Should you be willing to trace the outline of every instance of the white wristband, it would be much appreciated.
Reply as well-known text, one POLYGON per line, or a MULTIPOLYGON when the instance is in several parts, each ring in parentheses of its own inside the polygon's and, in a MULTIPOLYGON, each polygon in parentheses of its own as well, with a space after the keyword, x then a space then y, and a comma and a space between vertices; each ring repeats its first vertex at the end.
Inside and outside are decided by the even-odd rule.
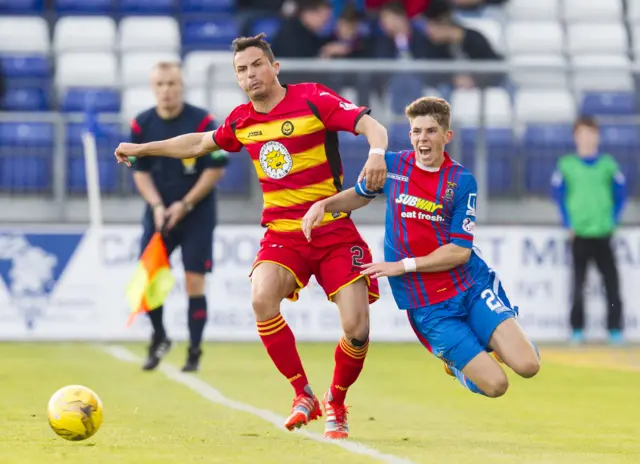
POLYGON ((371 148, 369 152, 369 155, 385 155, 385 150, 380 148, 371 148))
POLYGON ((404 269, 406 273, 411 272, 416 272, 417 266, 416 259, 414 258, 405 258, 402 260, 403 266, 404 264, 404 269))

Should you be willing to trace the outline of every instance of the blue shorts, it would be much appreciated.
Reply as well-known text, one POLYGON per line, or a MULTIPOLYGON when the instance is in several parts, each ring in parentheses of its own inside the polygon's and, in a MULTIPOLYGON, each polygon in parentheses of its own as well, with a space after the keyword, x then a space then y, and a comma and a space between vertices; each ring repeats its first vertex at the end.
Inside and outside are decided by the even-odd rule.
POLYGON ((492 271, 488 271, 477 278, 475 283, 466 291, 446 301, 425 307, 409 309, 408 316, 413 329, 424 346, 447 364, 461 370, 476 356, 483 351, 489 351, 488 346, 491 336, 500 323, 507 319, 518 317, 518 307, 512 307, 496 273, 492 271))
MULTIPOLYGON (((165 246, 169 255, 180 245, 184 270, 199 274, 204 274, 212 271, 213 261, 213 235, 215 223, 213 216, 208 213, 206 209, 201 212, 197 207, 171 230, 163 236, 165 246)), ((155 227, 152 214, 146 212, 143 222, 144 231, 141 240, 141 254, 155 232, 155 227)))

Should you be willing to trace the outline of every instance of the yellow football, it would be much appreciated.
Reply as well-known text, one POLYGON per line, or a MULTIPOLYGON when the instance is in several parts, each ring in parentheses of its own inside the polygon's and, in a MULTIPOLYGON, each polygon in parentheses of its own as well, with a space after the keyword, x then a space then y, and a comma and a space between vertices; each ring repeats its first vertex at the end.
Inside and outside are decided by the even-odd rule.
POLYGON ((78 385, 70 385, 62 388, 53 394, 48 405, 48 420, 51 427, 57 435, 67 440, 76 441, 88 439, 98 431, 102 423, 103 417, 103 405, 97 394, 89 388, 78 385))

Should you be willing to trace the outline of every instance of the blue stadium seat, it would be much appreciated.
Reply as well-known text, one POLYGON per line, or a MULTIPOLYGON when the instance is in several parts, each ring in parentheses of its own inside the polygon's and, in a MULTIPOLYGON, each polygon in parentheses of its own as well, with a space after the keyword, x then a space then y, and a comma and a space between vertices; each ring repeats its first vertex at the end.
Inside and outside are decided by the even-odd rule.
POLYGON ((614 155, 619 164, 621 170, 626 178, 627 188, 629 195, 636 195, 640 186, 639 178, 640 166, 640 161, 637 155, 637 149, 630 151, 627 150, 615 153, 614 155))
POLYGON ((640 150, 640 134, 637 126, 632 124, 626 125, 601 125, 601 152, 611 154, 618 161, 621 170, 627 178, 628 192, 633 193, 637 187, 638 175, 640 164, 638 154, 640 150))
POLYGON ((40 14, 43 10, 43 0, 0 0, 0 14, 9 14, 13 15, 18 14, 40 14))
POLYGON ((343 159, 350 158, 354 158, 365 159, 368 153, 369 146, 367 140, 364 136, 356 136, 347 132, 339 132, 339 149, 343 159))
POLYGON ((396 123, 392 124, 389 130, 389 149, 393 151, 399 151, 407 149, 411 149, 411 144, 409 136, 410 127, 408 123, 404 122, 402 123, 396 123))
POLYGON ((120 0, 119 7, 120 12, 129 15, 170 15, 176 13, 176 0, 120 0))
POLYGON ((575 150, 573 138, 573 130, 571 125, 533 125, 526 128, 523 143, 523 151, 525 171, 525 187, 528 192, 540 195, 548 195, 550 191, 550 180, 560 156, 575 150))
MULTIPOLYGON (((518 158, 518 153, 511 128, 487 128, 486 133, 488 164, 488 183, 489 195, 504 195, 512 192, 516 185, 514 181, 518 158)), ((458 134, 461 153, 453 153, 449 154, 456 160, 460 162, 475 175, 478 132, 476 128, 464 128, 458 134)), ((457 145, 452 143, 451 150, 457 145)))
MULTIPOLYGON (((86 179, 85 160, 80 149, 80 156, 69 156, 67 167, 67 188, 70 193, 85 193, 87 190, 86 179)), ((98 162, 98 173, 100 188, 102 192, 109 193, 116 191, 118 184, 118 165, 110 158, 99 157, 98 162)))
POLYGON ((46 111, 49 109, 48 98, 45 89, 36 87, 15 87, 11 86, 6 90, 1 107, 8 111, 46 111))
POLYGON ((410 74, 398 74, 391 77, 388 83, 388 90, 390 94, 392 113, 400 115, 404 115, 405 107, 413 101, 423 96, 422 82, 420 77, 410 74))
POLYGON ((52 159, 50 151, 48 157, 36 155, 24 155, 15 153, 12 155, 5 155, 3 147, 0 147, 0 190, 15 193, 39 193, 50 191, 52 186, 52 159))
POLYGON ((585 94, 582 103, 581 114, 593 116, 600 115, 612 115, 616 116, 623 115, 636 115, 638 112, 638 108, 636 96, 632 93, 628 92, 590 92, 585 94))
POLYGON ((181 10, 185 13, 208 13, 206 14, 233 13, 235 10, 235 0, 180 0, 181 10))
MULTIPOLYGON (((120 140, 120 127, 116 124, 100 124, 97 131, 98 133, 96 138, 98 159, 99 181, 102 191, 109 193, 114 192, 118 186, 118 172, 117 163, 113 164, 113 150, 120 140)), ((66 137, 68 161, 67 166, 67 190, 72 193, 86 193, 86 176, 84 154, 82 143, 82 135, 85 125, 80 123, 71 123, 66 125, 66 137)))
POLYGON ((345 157, 342 159, 344 179, 343 180, 343 187, 346 189, 350 188, 354 186, 365 164, 366 160, 366 153, 359 157, 345 157))
POLYGON ((115 4, 115 0, 56 0, 55 5, 56 12, 60 14, 80 14, 84 15, 89 14, 109 14, 113 12, 115 4))
POLYGON ((220 50, 229 50, 231 43, 239 34, 239 29, 236 20, 232 17, 219 17, 219 18, 207 20, 186 20, 183 27, 182 40, 183 48, 192 50, 197 49, 220 50))
POLYGON ((52 124, 46 123, 18 122, 13 122, 9 123, 0 123, 0 145, 30 148, 35 147, 48 148, 52 148, 54 143, 54 128, 52 124))
MULTIPOLYGON (((100 156, 103 151, 107 150, 106 156, 113 156, 113 150, 122 139, 121 133, 119 125, 113 123, 109 124, 101 123, 97 129, 96 142, 98 146, 98 155, 100 156)), ((82 135, 85 129, 85 125, 81 123, 70 123, 66 125, 66 142, 68 146, 82 146, 82 135)))
POLYGON ((601 126, 601 145, 604 147, 611 147, 613 150, 616 147, 632 147, 636 148, 640 142, 640 134, 636 125, 629 124, 625 125, 613 125, 607 124, 601 126))
POLYGON ((116 90, 99 88, 70 88, 64 96, 62 102, 62 112, 84 112, 89 106, 95 111, 101 113, 112 113, 120 111, 120 95, 116 90))
POLYGON ((7 79, 16 78, 49 78, 51 71, 50 60, 45 55, 22 54, 8 54, 0 56, 0 69, 2 73, 7 79))
POLYGON ((240 153, 231 153, 229 156, 229 165, 227 166, 225 174, 217 185, 217 189, 221 194, 242 195, 248 195, 252 189, 251 185, 254 181, 252 173, 253 169, 252 161, 250 156, 244 148, 240 153))
POLYGON ((280 27, 282 22, 280 18, 274 17, 267 18, 261 18, 256 20, 252 22, 250 29, 250 35, 254 36, 260 33, 265 33, 268 39, 273 40, 277 33, 280 27))
POLYGON ((0 189, 15 192, 31 193, 47 191, 51 189, 52 181, 52 164, 54 140, 54 128, 52 124, 45 123, 13 122, 11 123, 0 123, 0 189))

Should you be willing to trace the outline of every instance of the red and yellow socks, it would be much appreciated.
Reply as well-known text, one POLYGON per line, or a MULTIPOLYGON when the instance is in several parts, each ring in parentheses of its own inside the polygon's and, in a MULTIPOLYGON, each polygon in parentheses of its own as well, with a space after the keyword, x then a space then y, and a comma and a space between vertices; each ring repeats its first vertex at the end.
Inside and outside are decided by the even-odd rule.
POLYGON ((258 333, 267 351, 273 362, 280 372, 288 379, 295 391, 296 396, 303 394, 309 394, 308 381, 299 356, 294 335, 290 328, 280 313, 276 316, 266 321, 257 322, 258 333))

